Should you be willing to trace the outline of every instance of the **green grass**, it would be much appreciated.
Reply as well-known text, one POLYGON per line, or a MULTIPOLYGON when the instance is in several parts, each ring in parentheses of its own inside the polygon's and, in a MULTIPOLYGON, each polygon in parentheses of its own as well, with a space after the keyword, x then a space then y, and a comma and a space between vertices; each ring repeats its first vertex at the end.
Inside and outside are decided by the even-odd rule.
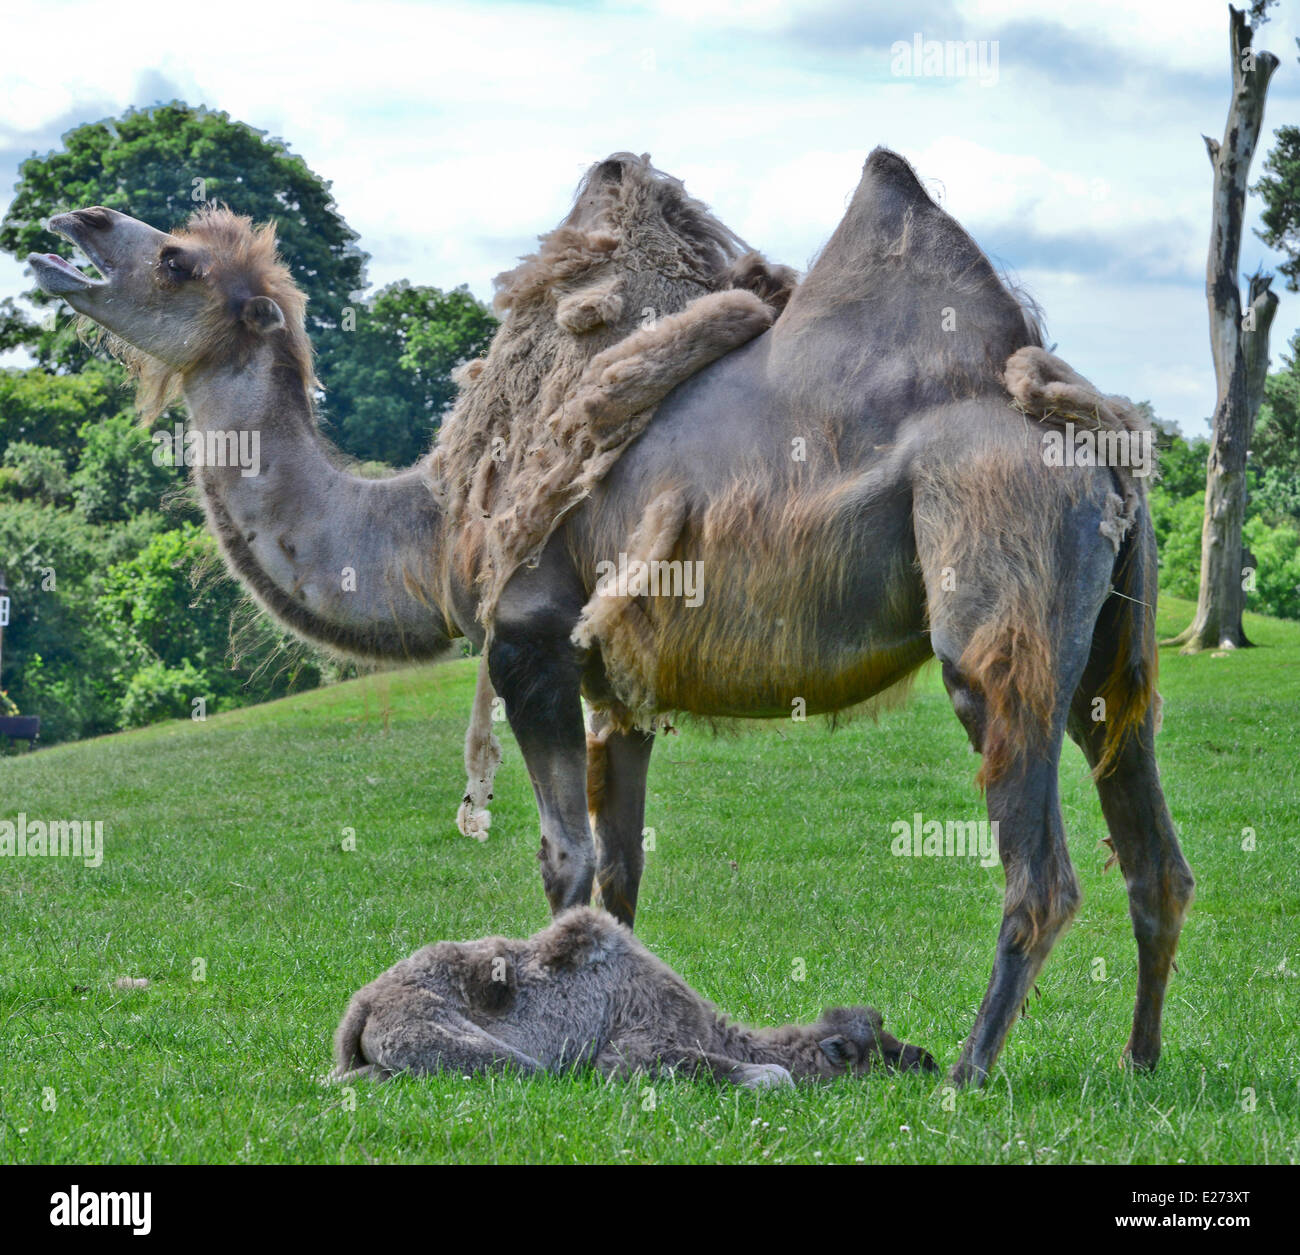
MULTIPOLYGON (((533 932, 548 919, 537 870, 535 809, 518 750, 508 741, 487 843, 457 834, 461 741, 473 683, 470 663, 389 673, 195 723, 175 723, 0 761, 0 815, 105 820, 104 865, 0 858, 5 947, 0 962, 0 1160, 26 1162, 589 1162, 1294 1162, 1300 1158, 1296 1055, 1299 991, 1300 626, 1251 617, 1247 629, 1261 647, 1220 658, 1162 656, 1165 728, 1159 743, 1166 791, 1199 884, 1166 1009, 1164 1058, 1153 1078, 1117 1068, 1132 1008, 1136 959, 1119 872, 1102 875, 1104 825, 1079 752, 1068 745, 1062 771, 1065 819, 1085 898, 985 1091, 954 1094, 932 1079, 887 1077, 757 1095, 677 1079, 648 1087, 579 1078, 405 1079, 350 1094, 322 1086, 331 1035, 352 991, 428 940, 533 932), (118 977, 147 977, 147 989, 119 991, 118 977), (1255 830, 1257 849, 1242 851, 1242 829, 1255 830), (356 830, 356 852, 340 849, 346 828, 356 830)), ((814 1017, 825 1004, 871 1001, 892 1029, 952 1064, 984 990, 1000 913, 1001 872, 972 860, 893 858, 889 824, 913 815, 980 818, 972 756, 934 673, 925 674, 908 708, 831 733, 821 722, 760 726, 744 737, 717 739, 690 727, 656 747, 647 822, 657 830, 640 904, 639 935, 699 989, 735 1015, 758 1022, 814 1017)), ((1164 603, 1162 634, 1188 621, 1190 605, 1164 603)))

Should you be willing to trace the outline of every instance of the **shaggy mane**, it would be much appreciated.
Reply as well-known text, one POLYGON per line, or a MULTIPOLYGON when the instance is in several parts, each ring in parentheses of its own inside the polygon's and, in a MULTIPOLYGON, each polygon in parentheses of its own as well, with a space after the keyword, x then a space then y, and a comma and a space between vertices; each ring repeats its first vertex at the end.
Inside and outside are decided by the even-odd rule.
MULTIPOLYGON (((786 304, 798 279, 793 269, 770 265, 670 176, 652 167, 648 156, 619 152, 591 167, 579 185, 571 211, 534 253, 497 278, 495 306, 504 317, 485 358, 459 370, 460 396, 440 430, 428 470, 452 540, 442 557, 443 604, 451 604, 455 579, 479 591, 476 616, 491 636, 501 592, 520 565, 535 562, 567 512, 578 506, 649 423, 659 402, 683 380, 766 330, 786 304)), ((486 806, 499 753, 486 718, 491 691, 484 648, 466 751, 467 785, 458 820, 462 832, 483 836, 491 819, 486 806)), ((606 630, 631 646, 640 625, 633 606, 584 625, 593 640, 606 630)), ((669 509, 660 521, 654 544, 670 546, 682 512, 669 509)), ((609 660, 614 641, 601 640, 609 660)), ((636 705, 653 704, 643 693, 636 705)))

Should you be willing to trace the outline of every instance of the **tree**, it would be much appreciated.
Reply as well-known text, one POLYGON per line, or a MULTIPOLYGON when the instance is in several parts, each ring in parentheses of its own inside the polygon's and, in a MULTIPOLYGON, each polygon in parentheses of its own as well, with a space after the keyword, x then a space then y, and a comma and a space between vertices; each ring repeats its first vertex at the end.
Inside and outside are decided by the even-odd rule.
POLYGON ((457 389, 450 376, 456 366, 485 352, 497 325, 490 311, 463 286, 447 292, 402 281, 384 288, 356 312, 355 328, 331 333, 338 342, 334 387, 327 393, 324 409, 329 437, 354 456, 379 460, 395 466, 410 465, 427 451, 442 416, 454 400, 457 389))
POLYGON ((1272 248, 1287 255, 1288 260, 1279 267, 1291 291, 1300 291, 1300 126, 1283 126, 1275 132, 1275 145, 1264 164, 1265 174, 1253 190, 1262 197, 1265 207, 1262 216, 1264 229, 1255 233, 1272 248))
MULTIPOLYGON (((256 221, 275 221, 283 257, 308 297, 307 317, 331 433, 345 451, 361 459, 406 464, 424 452, 454 391, 448 373, 458 362, 483 352, 496 324, 490 313, 463 288, 445 293, 400 282, 363 304, 365 256, 332 199, 329 185, 281 142, 220 112, 173 103, 74 128, 63 137, 63 150, 23 162, 17 192, 0 228, 0 248, 22 259, 31 251, 57 251, 71 258, 75 250, 49 234, 40 223, 53 213, 99 203, 168 230, 180 225, 203 202, 219 201, 256 221)), ((81 369, 93 356, 67 323, 32 323, 11 303, 0 304, 0 349, 28 343, 43 366, 64 371, 81 369)), ((40 306, 52 299, 35 290, 27 296, 40 306)))
POLYGON ((1283 369, 1268 376, 1250 455, 1255 478, 1251 486, 1251 502, 1253 509, 1274 522, 1285 519, 1300 528, 1300 331, 1290 341, 1291 355, 1283 355, 1283 369))
POLYGON ((79 431, 82 446, 79 466, 69 480, 78 511, 91 523, 109 523, 125 521, 144 511, 156 508, 163 495, 179 482, 175 468, 155 464, 151 437, 130 414, 122 412, 108 417, 86 421, 79 431))
MULTIPOLYGON (((1271 53, 1253 51, 1253 30, 1243 12, 1229 5, 1233 90, 1222 143, 1204 136, 1214 174, 1211 240, 1207 269, 1207 294, 1217 394, 1207 472, 1197 612, 1192 623, 1174 640, 1187 652, 1248 645, 1242 626, 1246 576, 1242 542, 1246 497, 1246 461, 1255 419, 1263 394, 1268 362, 1268 334, 1278 296, 1269 290, 1270 277, 1258 273, 1250 279, 1247 313, 1243 316, 1238 270, 1248 173, 1261 128, 1268 83, 1279 62, 1271 53)), ((1251 14, 1261 21, 1265 4, 1258 0, 1251 14)))

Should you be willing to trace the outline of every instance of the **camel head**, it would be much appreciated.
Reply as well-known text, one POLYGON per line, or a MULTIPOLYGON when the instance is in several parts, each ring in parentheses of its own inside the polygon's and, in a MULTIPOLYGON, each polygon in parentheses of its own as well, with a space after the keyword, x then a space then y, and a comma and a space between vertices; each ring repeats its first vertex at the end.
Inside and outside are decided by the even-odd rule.
POLYGON ((899 1041, 883 1029, 883 1018, 876 1009, 864 1006, 827 1008, 815 1030, 828 1034, 818 1040, 818 1046, 829 1063, 834 1074, 862 1075, 879 1066, 905 1071, 936 1071, 937 1067, 931 1055, 922 1048, 899 1041))
POLYGON ((276 255, 274 226, 258 226, 222 207, 203 207, 176 233, 162 232, 134 218, 100 205, 51 217, 48 228, 78 246, 100 274, 95 278, 56 254, 28 254, 39 286, 109 333, 115 350, 141 375, 142 383, 177 383, 190 370, 204 362, 243 351, 270 337, 279 337, 310 379, 310 349, 302 326, 305 299, 276 255))

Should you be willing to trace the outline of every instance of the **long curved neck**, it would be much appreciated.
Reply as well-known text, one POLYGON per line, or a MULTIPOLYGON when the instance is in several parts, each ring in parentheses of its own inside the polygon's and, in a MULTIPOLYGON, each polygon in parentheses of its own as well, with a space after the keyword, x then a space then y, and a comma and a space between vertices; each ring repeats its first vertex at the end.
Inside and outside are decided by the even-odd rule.
POLYGON ((245 361, 204 366, 186 375, 184 391, 194 430, 202 433, 204 454, 197 473, 206 513, 229 565, 266 609, 295 632, 339 650, 367 657, 427 659, 444 652, 449 642, 448 621, 431 597, 441 544, 441 517, 421 465, 385 479, 366 479, 347 474, 332 463, 315 428, 306 388, 296 371, 277 358, 274 345, 262 345, 245 361))

